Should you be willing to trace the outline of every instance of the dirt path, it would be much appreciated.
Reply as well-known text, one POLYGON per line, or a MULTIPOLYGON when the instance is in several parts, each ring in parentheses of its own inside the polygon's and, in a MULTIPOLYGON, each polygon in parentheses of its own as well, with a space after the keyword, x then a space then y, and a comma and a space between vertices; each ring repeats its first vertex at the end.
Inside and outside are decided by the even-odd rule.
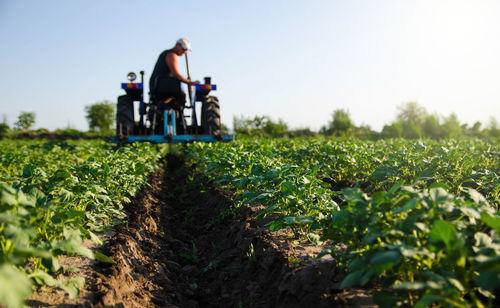
POLYGON ((29 306, 87 307, 299 307, 370 306, 369 296, 361 291, 342 292, 337 289, 343 276, 337 271, 334 261, 327 258, 317 261, 312 258, 321 248, 290 241, 290 235, 283 232, 271 234, 265 226, 266 221, 256 221, 251 215, 259 208, 244 206, 233 214, 224 215, 231 203, 223 192, 206 184, 202 176, 189 169, 178 156, 168 156, 167 169, 161 169, 151 177, 150 186, 145 187, 133 202, 127 206, 128 222, 116 227, 103 252, 116 261, 114 265, 95 263, 82 264, 83 270, 80 274, 86 277, 87 285, 79 298, 71 300, 61 291, 40 291, 28 301, 29 306))

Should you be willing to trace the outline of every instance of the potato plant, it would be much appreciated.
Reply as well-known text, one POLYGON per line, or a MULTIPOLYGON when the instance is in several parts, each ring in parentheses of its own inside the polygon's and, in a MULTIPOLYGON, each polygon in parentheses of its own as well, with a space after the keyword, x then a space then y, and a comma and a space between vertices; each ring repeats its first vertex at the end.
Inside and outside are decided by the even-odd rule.
POLYGON ((109 226, 123 215, 121 203, 129 200, 147 180, 147 176, 157 168, 162 154, 153 146, 142 144, 125 147, 115 151, 111 145, 101 141, 56 142, 52 141, 20 141, 2 140, 0 149, 0 302, 12 307, 19 307, 23 305, 25 297, 31 293, 34 285, 45 285, 62 288, 73 297, 78 294, 78 290, 84 283, 83 278, 77 277, 64 281, 55 278, 60 274, 77 270, 60 266, 59 257, 81 256, 106 262, 114 262, 101 253, 92 251, 83 245, 83 239, 88 238, 99 244, 102 244, 95 232, 100 231, 109 226))
POLYGON ((374 301, 382 307, 405 306, 424 307, 431 305, 451 307, 492 306, 496 291, 500 286, 500 217, 498 212, 500 187, 500 148, 497 141, 472 139, 433 141, 384 140, 376 142, 354 140, 306 139, 255 139, 238 141, 227 144, 193 144, 186 149, 189 159, 205 172, 212 181, 234 191, 235 207, 245 203, 258 203, 266 206, 257 216, 262 217, 270 215, 274 220, 268 225, 272 231, 287 228, 313 241, 332 241, 332 249, 328 251, 349 273, 343 281, 341 287, 374 286, 382 290, 374 294, 374 301), (347 250, 338 251, 333 248, 338 243, 347 244, 347 250))

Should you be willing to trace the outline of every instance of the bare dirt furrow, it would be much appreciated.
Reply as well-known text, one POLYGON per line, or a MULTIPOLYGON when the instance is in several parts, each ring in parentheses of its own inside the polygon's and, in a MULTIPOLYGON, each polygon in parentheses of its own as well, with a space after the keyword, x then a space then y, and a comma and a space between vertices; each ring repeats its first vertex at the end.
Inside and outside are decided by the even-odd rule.
POLYGON ((228 211, 231 205, 226 193, 208 184, 204 176, 186 165, 180 156, 167 156, 166 167, 153 174, 149 182, 132 202, 126 206, 128 220, 115 228, 114 233, 102 251, 115 260, 116 264, 93 263, 82 271, 88 283, 78 300, 70 300, 59 291, 47 291, 36 294, 30 302, 31 306, 86 307, 313 307, 370 306, 369 296, 362 292, 346 293, 338 290, 339 283, 343 277, 336 268, 334 260, 326 258, 317 261, 313 258, 322 248, 292 241, 292 236, 284 231, 271 233, 266 226, 267 221, 254 219, 253 214, 260 209, 256 206, 244 206, 234 211, 228 211))

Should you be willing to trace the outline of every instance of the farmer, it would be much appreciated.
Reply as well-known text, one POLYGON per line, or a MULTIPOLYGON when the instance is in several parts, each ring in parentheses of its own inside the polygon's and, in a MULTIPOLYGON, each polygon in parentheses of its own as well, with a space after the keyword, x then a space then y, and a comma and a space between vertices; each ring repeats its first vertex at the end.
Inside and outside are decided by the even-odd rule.
POLYGON ((185 102, 186 93, 181 87, 181 82, 187 84, 189 87, 200 82, 198 81, 192 81, 186 78, 179 72, 178 63, 178 57, 185 55, 188 50, 191 50, 191 45, 188 39, 184 38, 180 38, 172 49, 165 50, 160 55, 156 63, 150 79, 150 90, 157 101, 164 101, 173 96, 178 105, 184 106, 185 102))

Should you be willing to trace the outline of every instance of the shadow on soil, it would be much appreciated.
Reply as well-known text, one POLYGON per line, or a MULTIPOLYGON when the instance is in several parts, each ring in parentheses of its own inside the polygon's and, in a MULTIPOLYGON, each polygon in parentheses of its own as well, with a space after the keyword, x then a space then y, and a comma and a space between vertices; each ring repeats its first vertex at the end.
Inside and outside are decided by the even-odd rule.
MULTIPOLYGON (((275 234, 270 233, 262 220, 257 221, 252 216, 258 207, 244 206, 233 212, 227 212, 231 204, 225 193, 216 187, 209 185, 203 175, 186 165, 181 157, 172 155, 167 157, 166 167, 153 174, 148 184, 131 203, 126 206, 129 221, 116 227, 114 236, 109 240, 104 252, 117 262, 111 265, 96 263, 92 273, 88 275, 86 290, 75 305, 62 304, 57 306, 154 307, 326 307, 353 306, 345 297, 339 297, 339 274, 333 260, 305 261, 298 265, 290 260, 296 257, 286 240, 278 241, 275 234)), ((32 302, 33 307, 42 302, 32 302)))

